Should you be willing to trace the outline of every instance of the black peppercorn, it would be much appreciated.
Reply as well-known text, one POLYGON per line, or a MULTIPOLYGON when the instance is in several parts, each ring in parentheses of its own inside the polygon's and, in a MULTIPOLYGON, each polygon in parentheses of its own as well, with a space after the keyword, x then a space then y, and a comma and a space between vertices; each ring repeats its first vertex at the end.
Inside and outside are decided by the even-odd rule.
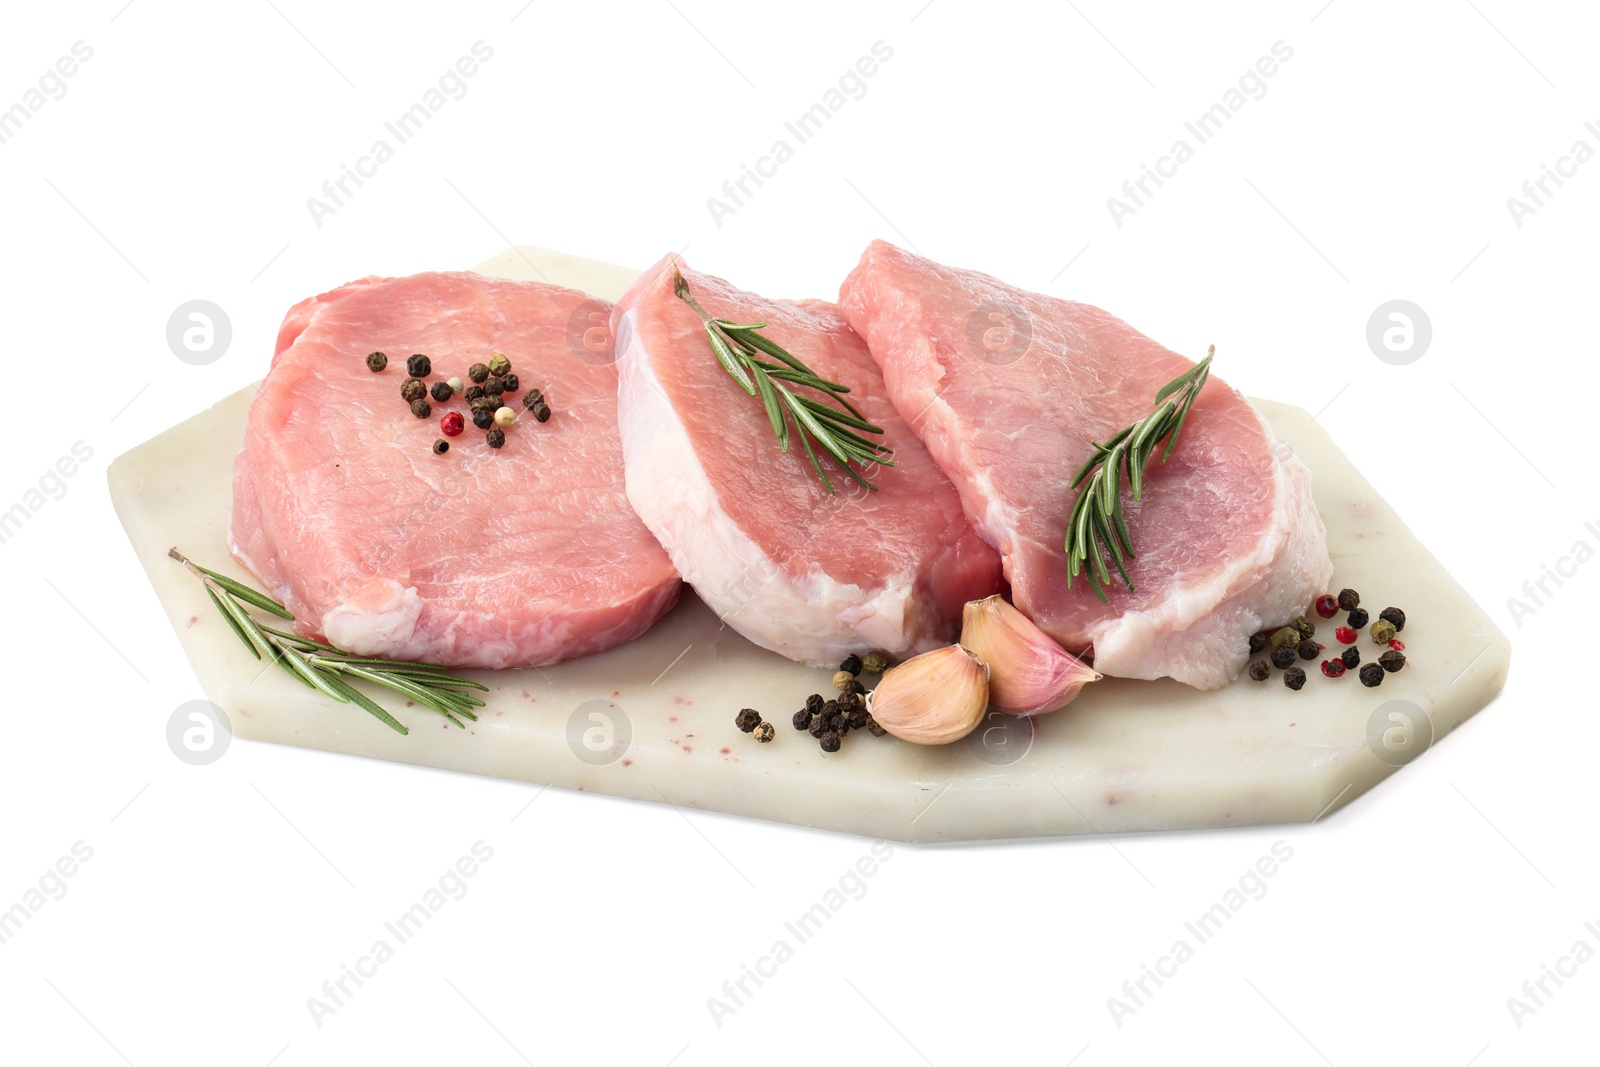
POLYGON ((1318 644, 1314 641, 1308 639, 1300 642, 1297 647, 1296 650, 1300 658, 1308 661, 1316 659, 1320 651, 1318 644))
POLYGON ((469 402, 483 398, 485 395, 483 388, 478 385, 473 385, 466 388, 463 394, 464 398, 469 402))
POLYGON ((855 679, 852 679, 845 683, 844 691, 856 694, 863 697, 867 691, 864 685, 855 679))
POLYGON ((442 439, 437 439, 431 448, 435 455, 442 455, 449 451, 449 443, 442 439))
POLYGON ((371 372, 376 373, 383 371, 387 365, 387 355, 380 351, 369 354, 366 358, 366 366, 371 372))
POLYGON ((498 427, 494 427, 489 430, 486 435, 486 441, 490 448, 499 449, 505 444, 506 437, 503 431, 498 427))
POLYGON ((520 391, 520 382, 516 374, 508 374, 501 376, 501 383, 504 393, 514 393, 520 391))
POLYGON ((1360 607, 1350 610, 1347 623, 1351 628, 1359 630, 1365 628, 1369 621, 1369 614, 1367 610, 1360 607))
POLYGON ((1360 654, 1359 649, 1352 645, 1344 650, 1341 654, 1341 659, 1347 669, 1355 669, 1360 663, 1360 654))
POLYGON ((453 397, 453 392, 447 382, 441 381, 434 383, 431 389, 431 395, 434 401, 438 403, 444 403, 449 401, 453 397))
POLYGON ((748 733, 754 730, 757 725, 762 722, 762 715, 757 711, 750 708, 740 709, 735 718, 735 723, 741 731, 748 733))
POLYGON ((547 422, 551 417, 552 411, 545 402, 541 401, 529 408, 538 422, 543 423, 547 422))
POLYGON ((840 694, 835 702, 840 711, 846 712, 863 705, 863 698, 857 694, 847 691, 840 694))
POLYGON ((1291 668, 1296 658, 1296 652, 1293 647, 1286 645, 1280 645, 1273 648, 1270 654, 1270 658, 1273 665, 1281 669, 1291 668))
POLYGON ((809 727, 812 717, 812 712, 803 708, 793 714, 792 721, 793 727, 798 731, 804 731, 809 727))
POLYGON ((425 398, 427 392, 425 384, 417 378, 409 377, 402 382, 401 392, 402 398, 409 403, 425 398))
POLYGON ((407 368, 408 374, 415 378, 423 378, 431 375, 431 361, 426 355, 414 354, 407 359, 407 368))
POLYGON ((840 716, 837 721, 831 724, 830 728, 842 738, 847 735, 851 727, 847 718, 840 716))
POLYGON ((504 391, 503 379, 496 376, 490 376, 482 386, 486 395, 498 397, 502 395, 504 391))
POLYGON ((476 428, 487 430, 494 427, 493 409, 481 408, 473 408, 472 413, 472 419, 476 428))
POLYGON ((1397 650, 1391 650, 1384 653, 1378 658, 1378 662, 1385 671, 1392 673, 1397 672, 1405 666, 1406 660, 1404 653, 1397 650))
POLYGON ((852 654, 840 663, 839 669, 853 675, 859 675, 862 670, 862 661, 860 656, 852 654))
POLYGON ((808 730, 813 737, 820 738, 827 730, 827 717, 823 713, 819 712, 812 716, 810 723, 808 725, 808 730))
POLYGON ((812 713, 818 713, 822 711, 825 705, 825 698, 820 694, 814 693, 807 698, 806 705, 806 709, 812 713))
POLYGON ((469 410, 473 411, 486 410, 492 414, 497 410, 500 405, 498 399, 490 396, 480 396, 468 401, 469 410))
POLYGON ((866 722, 866 728, 874 737, 881 737, 886 735, 888 731, 869 715, 866 722))
POLYGON ((1376 662, 1370 662, 1361 666, 1358 676, 1363 685, 1369 687, 1377 687, 1382 683, 1385 672, 1380 664, 1376 662))
POLYGON ((425 399, 416 399, 410 405, 411 413, 419 419, 424 419, 431 416, 432 408, 425 399))
POLYGON ((1289 689, 1298 691, 1305 685, 1306 675, 1302 668, 1296 666, 1286 669, 1283 676, 1284 683, 1289 689))
POLYGON ((1249 650, 1252 655, 1259 653, 1266 648, 1268 636, 1265 632, 1259 632, 1251 635, 1249 639, 1249 650))
POLYGON ((847 722, 852 728, 857 729, 865 728, 868 725, 869 717, 864 707, 856 707, 848 711, 845 717, 847 722))
POLYGON ((475 383, 481 384, 489 377, 490 371, 487 365, 482 363, 476 363, 470 366, 468 373, 469 378, 475 383))
POLYGON ((542 392, 538 389, 530 389, 524 395, 523 400, 525 407, 532 409, 544 400, 542 392))
POLYGON ((1357 608, 1360 602, 1360 596, 1356 590, 1349 588, 1343 588, 1336 597, 1340 610, 1351 611, 1357 608))
POLYGON ((1403 631, 1406 619, 1405 614, 1401 609, 1391 606, 1384 609, 1379 614, 1379 618, 1392 624, 1396 632, 1403 631))
POLYGON ((821 749, 825 752, 831 753, 839 751, 841 742, 839 733, 830 730, 822 734, 819 740, 821 749))
POLYGON ((1272 669, 1265 659, 1252 662, 1249 668, 1249 677, 1253 680, 1258 681, 1262 681, 1269 677, 1272 669))

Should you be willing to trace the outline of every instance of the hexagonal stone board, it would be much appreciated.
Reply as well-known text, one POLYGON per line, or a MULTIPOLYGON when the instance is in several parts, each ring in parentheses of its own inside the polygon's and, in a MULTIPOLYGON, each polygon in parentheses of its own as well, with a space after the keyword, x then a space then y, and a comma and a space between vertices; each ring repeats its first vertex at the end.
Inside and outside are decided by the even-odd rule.
MULTIPOLYGON (((397 709, 413 732, 401 737, 351 706, 336 704, 248 657, 190 576, 164 555, 170 546, 249 581, 225 549, 233 463, 252 390, 247 388, 120 457, 108 472, 116 509, 209 699, 226 711, 238 736, 902 840, 937 841, 1311 821, 1358 797, 1488 703, 1503 684, 1509 664, 1509 642, 1301 409, 1258 401, 1277 432, 1310 466, 1337 569, 1334 583, 1361 589, 1374 611, 1391 602, 1406 609, 1409 666, 1376 689, 1312 674, 1302 692, 1244 679, 1207 694, 1174 683, 1109 680, 1092 686, 1070 708, 1031 724, 995 715, 964 743, 934 749, 853 733, 838 754, 827 754, 788 722, 807 694, 826 688, 830 678, 750 644, 719 621, 692 593, 645 637, 609 652, 547 669, 475 673, 492 691, 480 722, 463 733, 421 708, 397 709), (775 742, 762 746, 733 726, 733 715, 744 705, 761 709, 779 730, 775 742)), ((637 272, 536 249, 514 249, 476 268, 486 274, 551 280, 615 300, 637 272)), ((1319 636, 1333 649, 1332 623, 1322 622, 1319 636)), ((1363 655, 1379 651, 1362 635, 1363 655)), ((266 366, 270 338, 258 345, 266 366)))

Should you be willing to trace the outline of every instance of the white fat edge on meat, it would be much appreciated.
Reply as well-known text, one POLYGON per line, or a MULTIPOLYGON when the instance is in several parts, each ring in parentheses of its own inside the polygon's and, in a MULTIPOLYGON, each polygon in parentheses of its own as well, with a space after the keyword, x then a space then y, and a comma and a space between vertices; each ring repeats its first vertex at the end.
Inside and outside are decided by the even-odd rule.
POLYGON ((818 573, 790 576, 727 515, 689 440, 687 430, 655 378, 649 351, 638 339, 635 309, 628 309, 619 325, 619 410, 628 501, 667 552, 677 570, 721 619, 752 642, 790 658, 820 666, 833 665, 865 644, 897 655, 910 650, 908 641, 878 640, 904 630, 890 619, 904 619, 907 606, 915 598, 913 576, 896 574, 876 594, 818 573))

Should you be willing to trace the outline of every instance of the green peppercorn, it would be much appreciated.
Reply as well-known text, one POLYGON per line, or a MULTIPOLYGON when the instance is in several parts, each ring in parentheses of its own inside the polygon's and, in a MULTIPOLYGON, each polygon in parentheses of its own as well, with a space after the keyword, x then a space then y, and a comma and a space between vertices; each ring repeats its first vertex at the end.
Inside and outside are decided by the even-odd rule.
POLYGON ((491 374, 501 376, 507 374, 511 369, 511 364, 508 358, 502 354, 495 353, 489 361, 488 368, 491 374))
POLYGON ((410 405, 411 414, 420 419, 425 419, 431 416, 432 408, 425 399, 416 399, 410 405))
POLYGON ((735 723, 741 731, 748 733, 754 730, 757 725, 763 721, 760 713, 754 709, 744 708, 739 711, 735 718, 735 723))
POLYGON ((490 368, 486 365, 482 363, 476 363, 470 366, 468 373, 469 378, 475 383, 481 384, 490 376, 490 368))
POLYGON ((474 425, 480 429, 488 430, 495 427, 493 409, 473 407, 471 414, 474 425))
POLYGON ((486 437, 486 441, 489 447, 496 449, 502 448, 505 443, 506 437, 503 431, 498 427, 494 427, 487 432, 486 437))
POLYGON ((1369 615, 1367 610, 1360 607, 1350 610, 1347 623, 1352 629, 1359 630, 1367 626, 1369 619, 1369 615))
POLYGON ((1320 651, 1318 644, 1314 641, 1308 639, 1300 642, 1296 647, 1296 651, 1301 659, 1309 661, 1316 659, 1320 651))
POLYGON ((1302 639, 1310 639, 1316 634, 1316 624, 1303 614, 1293 619, 1289 625, 1299 633, 1302 639))
POLYGON ((1279 645, 1273 647, 1270 653, 1270 660, 1274 666, 1283 669, 1291 667, 1294 663, 1297 655, 1294 647, 1289 645, 1279 645))
POLYGON ((1404 630, 1406 619, 1405 614, 1401 609, 1390 606, 1379 613, 1379 618, 1392 624, 1397 633, 1404 630))
POLYGON ((378 351, 370 354, 366 357, 366 365, 370 372, 377 373, 383 371, 387 365, 387 357, 385 353, 378 351))
POLYGON ((863 663, 862 658, 858 655, 852 654, 842 661, 840 665, 839 670, 846 672, 853 676, 860 674, 863 668, 863 663))
POLYGON ((504 391, 503 379, 495 376, 490 376, 482 386, 486 395, 497 397, 501 396, 504 391))
POLYGON ((1360 600, 1359 592, 1350 588, 1343 588, 1336 597, 1340 609, 1348 612, 1353 610, 1359 606, 1360 600))
POLYGON ((407 363, 408 374, 415 378, 425 378, 431 374, 431 361, 426 355, 414 354, 408 358, 407 363))
POLYGON ((761 743, 767 743, 772 741, 775 735, 774 727, 770 723, 763 721, 756 726, 753 732, 754 739, 761 743))
POLYGON ((1306 679, 1305 671, 1296 665, 1284 671, 1283 679, 1286 686, 1292 690, 1298 691, 1304 686, 1306 679))
POLYGON ((820 747, 824 752, 833 753, 839 751, 841 744, 841 738, 839 732, 830 730, 822 734, 820 738, 820 747))
POLYGON ((504 393, 514 393, 519 391, 520 387, 520 381, 516 375, 508 373, 500 377, 504 393))
POLYGON ((1380 617, 1379 621, 1372 624, 1369 632, 1374 643, 1380 645, 1386 645, 1389 641, 1394 639, 1397 630, 1393 623, 1387 619, 1380 617))
POLYGON ((431 396, 436 403, 445 403, 449 401, 453 394, 447 382, 439 381, 434 383, 431 389, 431 396))
POLYGON ((1378 662, 1369 662, 1361 666, 1358 676, 1362 684, 1367 687, 1377 687, 1382 683, 1385 671, 1378 662))
POLYGON ((1347 669, 1354 669, 1360 664, 1361 660, 1359 649, 1353 645, 1346 648, 1341 654, 1341 659, 1347 669))
POLYGON ((795 730, 800 731, 804 731, 809 727, 812 717, 812 712, 805 708, 803 708, 794 713, 792 720, 792 724, 795 730))
POLYGON ((404 400, 409 403, 422 399, 427 395, 426 385, 420 380, 414 377, 409 377, 402 382, 401 393, 404 400))
POLYGON ((1249 642, 1249 650, 1252 655, 1262 652, 1267 647, 1268 635, 1264 632, 1260 632, 1250 635, 1249 642))
POLYGON ((1391 650, 1382 654, 1377 661, 1384 670, 1390 673, 1398 672, 1406 665, 1406 658, 1405 654, 1398 650, 1391 650))
POLYGON ((1258 681, 1263 681, 1269 677, 1271 672, 1271 667, 1266 660, 1259 660, 1252 662, 1249 668, 1249 677, 1253 680, 1258 681))
POLYGON ((1274 648, 1283 647, 1294 648, 1303 638, 1297 629, 1292 626, 1286 626, 1273 632, 1269 639, 1269 645, 1274 648))
POLYGON ((442 455, 449 451, 449 443, 443 439, 437 439, 432 446, 432 451, 437 455, 442 455))
POLYGON ((890 664, 887 656, 878 651, 871 651, 862 660, 862 666, 863 672, 873 674, 881 674, 888 669, 890 664))

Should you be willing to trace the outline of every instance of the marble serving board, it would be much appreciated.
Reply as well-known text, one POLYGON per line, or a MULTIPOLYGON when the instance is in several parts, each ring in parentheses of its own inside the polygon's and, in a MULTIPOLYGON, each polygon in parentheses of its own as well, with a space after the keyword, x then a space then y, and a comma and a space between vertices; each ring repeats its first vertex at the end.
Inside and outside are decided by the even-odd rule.
MULTIPOLYGON (((116 509, 210 701, 224 710, 238 736, 907 841, 947 841, 1313 821, 1351 802, 1484 707, 1505 683, 1509 642, 1302 409, 1257 401, 1284 443, 1309 464, 1336 568, 1334 585, 1361 589, 1373 613, 1391 603, 1406 609, 1409 667, 1368 690, 1351 675, 1333 681, 1312 670, 1302 692, 1244 677, 1220 691, 1200 692, 1170 681, 1107 680, 1093 685, 1067 710, 1032 721, 993 715, 966 741, 935 749, 855 732, 831 755, 789 721, 808 693, 827 690, 830 676, 756 647, 725 626, 692 592, 646 636, 614 650, 550 668, 471 673, 491 688, 480 721, 461 731, 424 708, 398 706, 391 694, 376 694, 412 731, 400 736, 353 706, 333 702, 249 657, 191 576, 165 555, 170 546, 255 584, 227 551, 232 467, 253 389, 245 389, 123 455, 108 470, 116 509), (776 740, 763 746, 733 726, 735 712, 746 705, 762 710, 778 729, 776 740)), ((615 300, 638 272, 525 247, 511 250, 475 269, 487 274, 552 281, 615 300)), ((1334 651, 1333 622, 1320 621, 1319 636, 1334 651)), ((260 338, 261 365, 267 364, 272 338, 260 338)), ((1363 634, 1363 656, 1379 652, 1363 634)))

